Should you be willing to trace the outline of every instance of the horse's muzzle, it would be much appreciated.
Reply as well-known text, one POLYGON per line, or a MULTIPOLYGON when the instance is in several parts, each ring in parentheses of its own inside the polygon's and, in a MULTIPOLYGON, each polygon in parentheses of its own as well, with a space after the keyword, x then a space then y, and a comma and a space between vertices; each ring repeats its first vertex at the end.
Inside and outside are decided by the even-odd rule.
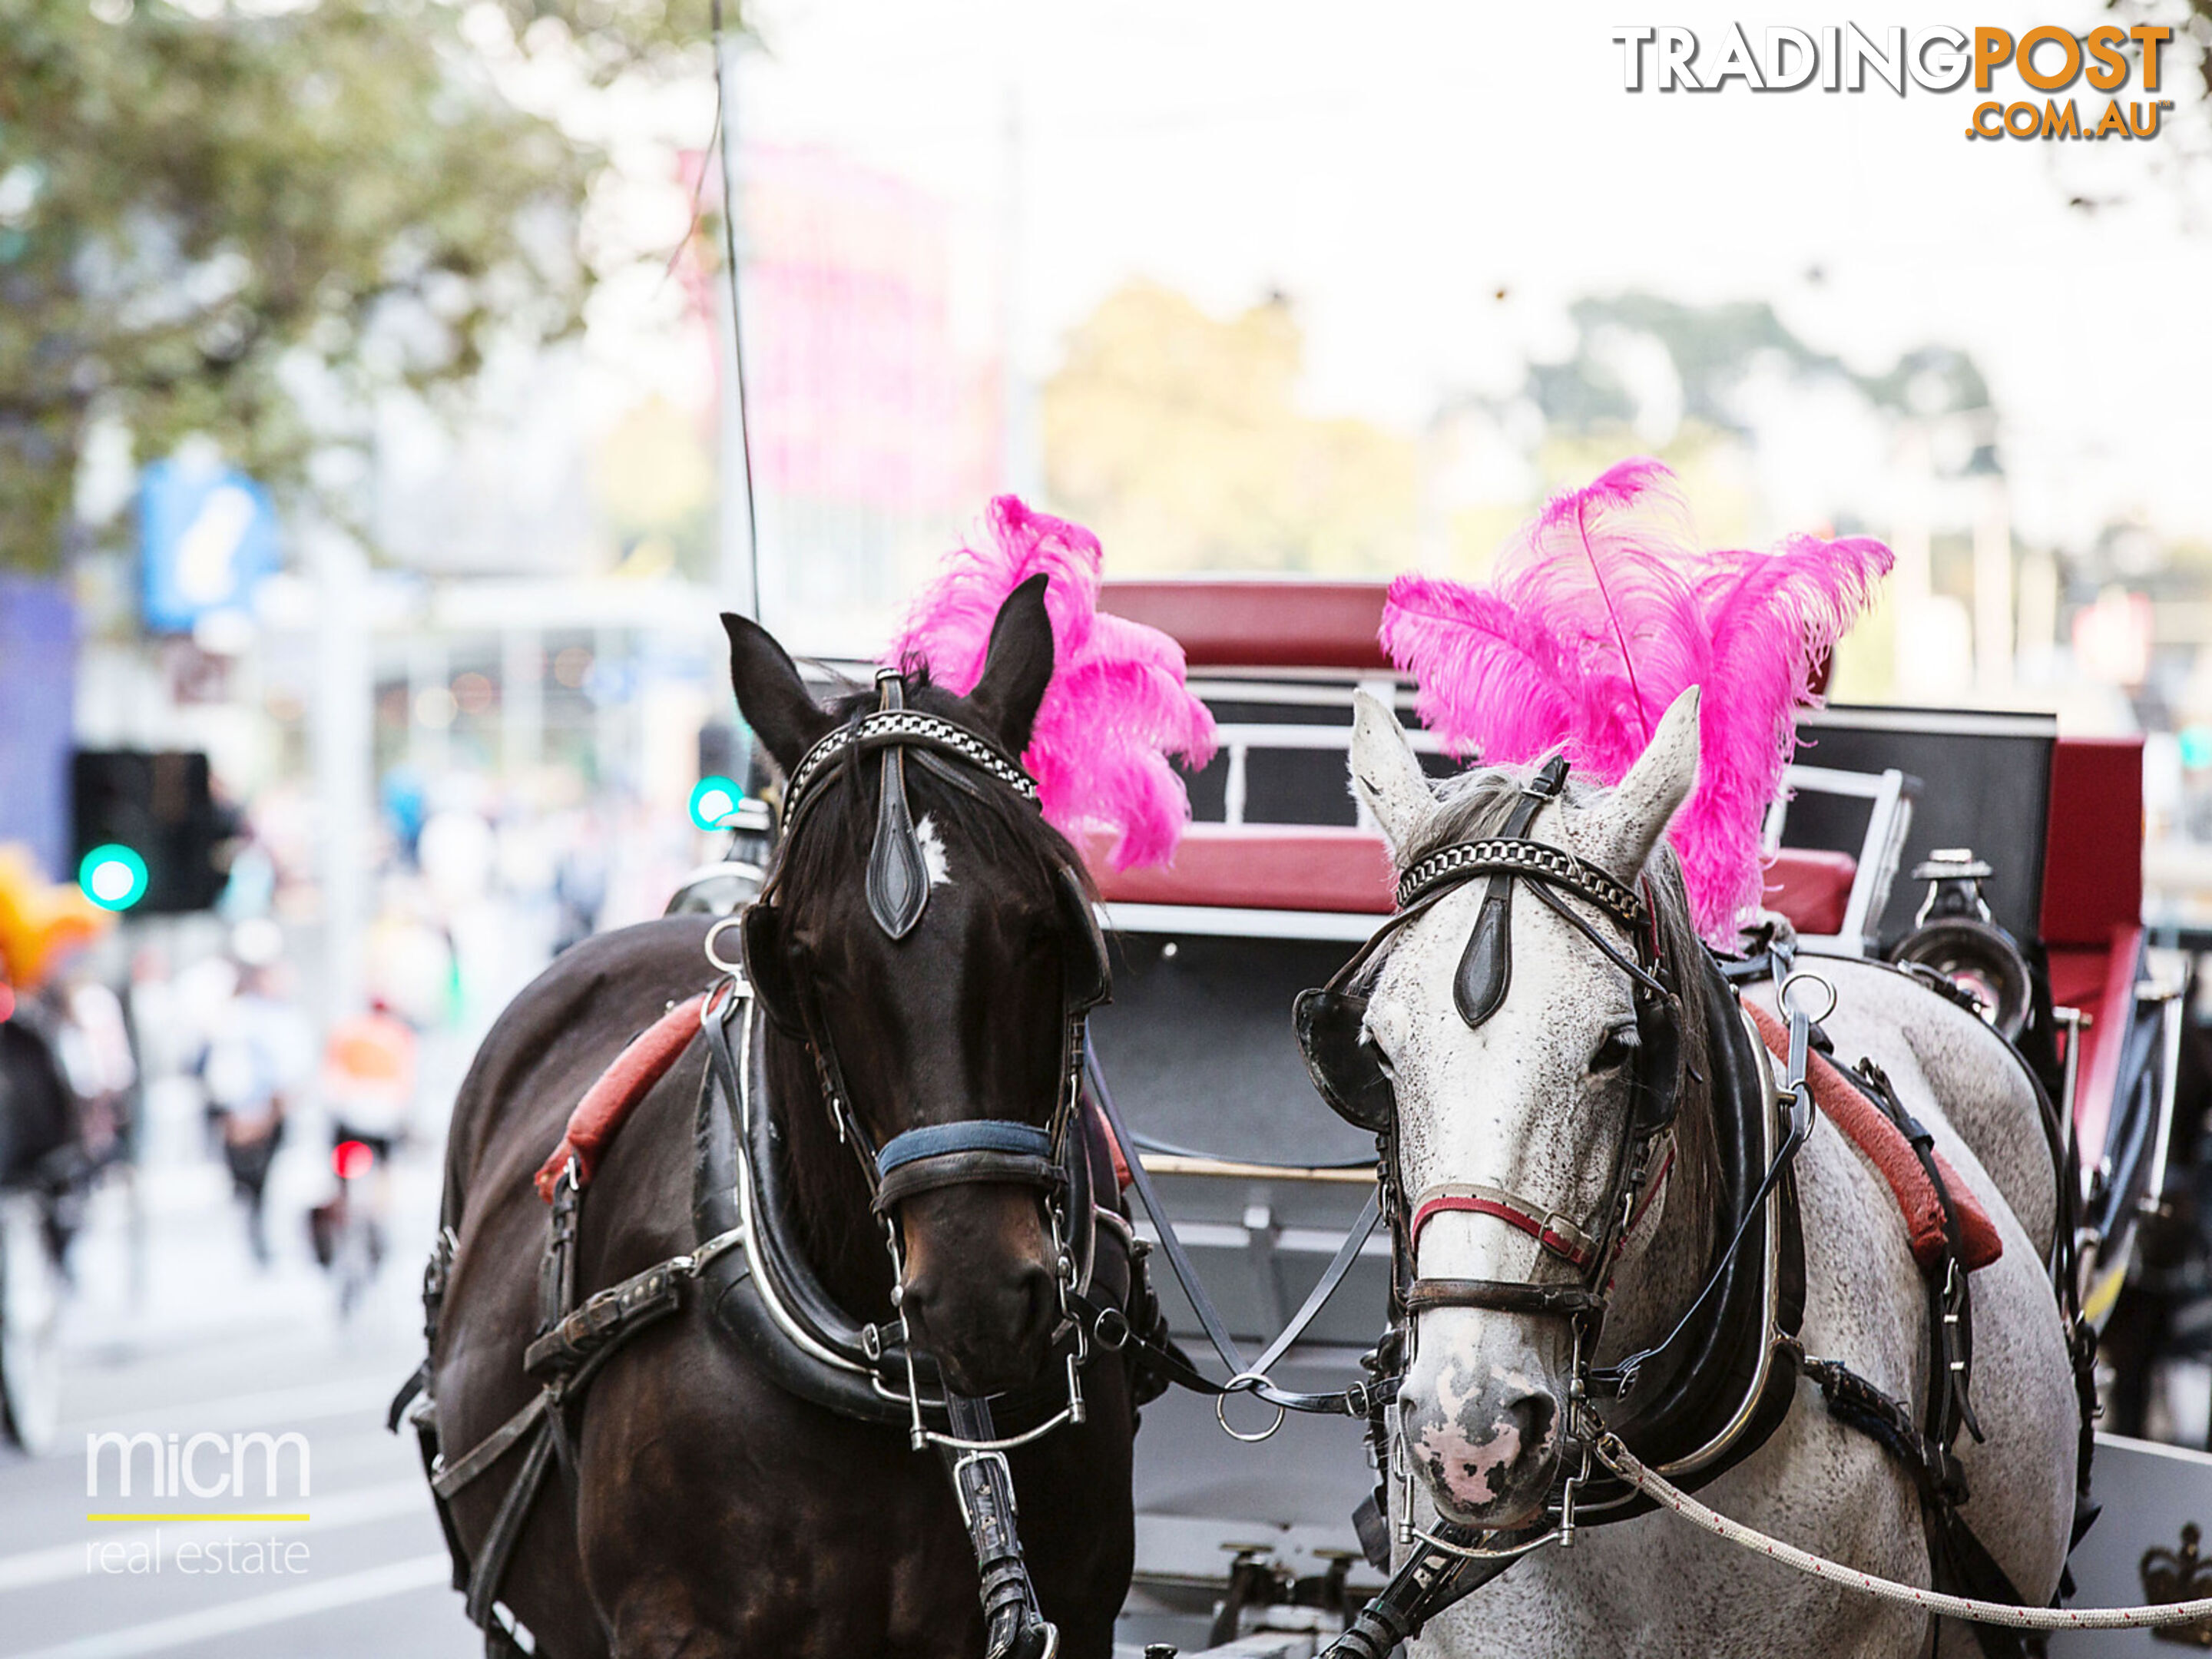
POLYGON ((902 1219, 908 1266, 901 1307, 916 1345, 936 1358, 951 1387, 979 1398, 1024 1386, 1042 1371, 1060 1308, 1042 1215, 1033 1194, 1017 1188, 966 1188, 918 1195, 906 1201, 902 1219))
POLYGON ((1512 1366, 1484 1365, 1480 1376, 1473 1375, 1476 1361, 1448 1354, 1433 1360, 1425 1352, 1407 1376, 1400 1397, 1401 1437, 1412 1467, 1419 1473, 1440 1512, 1454 1521, 1492 1529, 1525 1525, 1538 1518, 1559 1468, 1562 1413, 1560 1398, 1540 1376, 1512 1366))

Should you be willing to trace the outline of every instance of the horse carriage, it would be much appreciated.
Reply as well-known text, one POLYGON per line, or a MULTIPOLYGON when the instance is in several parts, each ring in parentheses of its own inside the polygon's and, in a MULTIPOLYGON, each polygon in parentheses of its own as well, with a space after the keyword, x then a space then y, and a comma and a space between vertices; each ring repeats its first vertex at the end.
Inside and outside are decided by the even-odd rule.
POLYGON ((2190 1556, 2152 1588, 2162 1608, 2076 1613, 2049 1606, 2088 1509, 2094 1327, 2164 1187, 2181 1007, 2143 978, 2136 752, 2064 743, 2038 718, 1829 708, 1788 730, 1813 668, 1889 561, 1877 544, 1794 539, 1771 556, 1679 554, 1698 583, 1660 579, 1631 519, 1674 499, 1663 471, 1633 463, 1546 509, 1521 555, 1594 589, 1571 653, 1493 595, 1353 584, 1098 583, 1096 540, 1003 499, 987 551, 957 554, 883 666, 818 694, 757 624, 727 617, 738 705, 770 761, 776 808, 655 923, 574 949, 516 1003, 487 1041, 456 1107, 441 1241, 425 1284, 432 1352, 393 1408, 416 1425, 463 1590, 491 1654, 982 1652, 994 1659, 1185 1651, 1380 1659, 1419 1636, 1423 1653, 1706 1651, 1717 1617, 1746 1650, 2028 1652, 2020 1632, 2202 1620, 2190 1556))

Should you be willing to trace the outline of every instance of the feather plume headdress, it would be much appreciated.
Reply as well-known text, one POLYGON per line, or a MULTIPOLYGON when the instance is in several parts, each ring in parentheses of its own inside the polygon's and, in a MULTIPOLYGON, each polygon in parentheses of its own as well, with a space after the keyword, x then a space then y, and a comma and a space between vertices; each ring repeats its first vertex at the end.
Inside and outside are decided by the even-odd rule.
POLYGON ((980 546, 957 548, 913 604, 886 659, 912 669, 926 664, 936 683, 964 696, 980 678, 994 620, 1013 588, 1041 571, 1049 576, 1045 601, 1055 639, 1054 667, 1022 762, 1036 779, 1047 820, 1069 836, 1085 827, 1115 832, 1114 867, 1164 862, 1171 856, 1190 815, 1187 790, 1166 757, 1175 753, 1196 768, 1210 761, 1215 748, 1213 721, 1202 702, 1187 690, 1182 647, 1160 630, 1097 611, 1102 550, 1096 537, 1082 526, 1032 509, 1007 494, 991 501, 980 546))
POLYGON ((1698 928, 1710 941, 1727 945, 1761 896, 1759 825, 1795 747, 1794 710, 1816 702, 1809 684, 1814 665, 1849 629, 1894 561, 1887 547, 1869 538, 1790 535, 1768 552, 1700 550, 1678 480, 1656 460, 1619 463, 1587 488, 1558 495, 1500 552, 1490 581, 1480 587, 1409 574, 1393 581, 1380 634, 1384 648, 1418 680, 1417 712, 1454 753, 1473 750, 1489 763, 1520 763, 1558 749, 1602 782, 1616 783, 1642 751, 1666 708, 1689 685, 1702 685, 1699 782, 1671 830, 1698 928))

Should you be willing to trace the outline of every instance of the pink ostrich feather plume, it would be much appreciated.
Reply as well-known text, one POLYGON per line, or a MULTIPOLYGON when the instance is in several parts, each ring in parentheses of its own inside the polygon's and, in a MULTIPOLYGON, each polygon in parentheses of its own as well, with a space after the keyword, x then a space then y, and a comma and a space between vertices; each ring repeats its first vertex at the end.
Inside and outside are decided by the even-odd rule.
POLYGON ((1055 641, 1055 665, 1022 762, 1036 780, 1047 820, 1071 837, 1086 827, 1115 833, 1114 867, 1167 862, 1190 817, 1187 790, 1167 757, 1178 754, 1194 767, 1203 766, 1215 752, 1214 722, 1202 702, 1187 690, 1183 650, 1164 632, 1097 611, 1102 554, 1097 538, 1079 525, 1030 508, 1012 494, 991 501, 979 545, 957 548, 911 606, 887 659, 910 665, 926 664, 934 681, 965 696, 980 678, 993 623, 1008 594, 1040 571, 1048 575, 1046 605, 1055 641))
POLYGON ((1604 783, 1617 783, 1642 751, 1668 706, 1689 685, 1701 685, 1699 782, 1670 831, 1698 927, 1709 941, 1729 945, 1761 896, 1759 826, 1795 748, 1795 709, 1813 705, 1812 670, 1864 610, 1894 561, 1887 547, 1869 538, 1790 535, 1768 552, 1700 550, 1678 480, 1662 463, 1639 458, 1618 464, 1586 488, 1558 495, 1501 550, 1489 582, 1478 586, 1408 574, 1392 583, 1380 635, 1385 650, 1418 680, 1417 711, 1449 748, 1496 763, 1522 763, 1557 750, 1604 783))

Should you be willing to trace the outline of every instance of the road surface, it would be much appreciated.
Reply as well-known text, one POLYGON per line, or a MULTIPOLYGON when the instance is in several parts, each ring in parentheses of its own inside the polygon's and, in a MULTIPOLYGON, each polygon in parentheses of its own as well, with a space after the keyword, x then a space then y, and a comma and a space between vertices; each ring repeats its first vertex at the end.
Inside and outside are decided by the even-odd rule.
POLYGON ((304 1147, 281 1164, 269 1218, 277 1259, 265 1273, 252 1267, 219 1168, 201 1159, 169 1162, 141 1173, 136 1201, 120 1184, 102 1191, 74 1257, 78 1286, 68 1313, 64 1428, 47 1456, 0 1453, 0 1654, 14 1659, 118 1659, 136 1655, 262 1659, 472 1659, 483 1648, 462 1613, 413 1446, 383 1431, 384 1406, 421 1353, 414 1291, 434 1209, 435 1163, 427 1149, 400 1170, 395 1246, 369 1302, 342 1326, 332 1292, 307 1253, 302 1215, 328 1184, 318 1156, 304 1147), (151 1448, 135 1453, 133 1491, 124 1496, 112 1442, 102 1449, 97 1494, 88 1493, 87 1437, 108 1433, 203 1441, 193 1463, 203 1489, 216 1488, 237 1437, 299 1435, 308 1453, 303 1496, 295 1442, 282 1443, 277 1496, 266 1495, 258 1444, 249 1447, 251 1494, 150 1493, 151 1448), (303 1522, 91 1520, 92 1515, 301 1513, 303 1522))

